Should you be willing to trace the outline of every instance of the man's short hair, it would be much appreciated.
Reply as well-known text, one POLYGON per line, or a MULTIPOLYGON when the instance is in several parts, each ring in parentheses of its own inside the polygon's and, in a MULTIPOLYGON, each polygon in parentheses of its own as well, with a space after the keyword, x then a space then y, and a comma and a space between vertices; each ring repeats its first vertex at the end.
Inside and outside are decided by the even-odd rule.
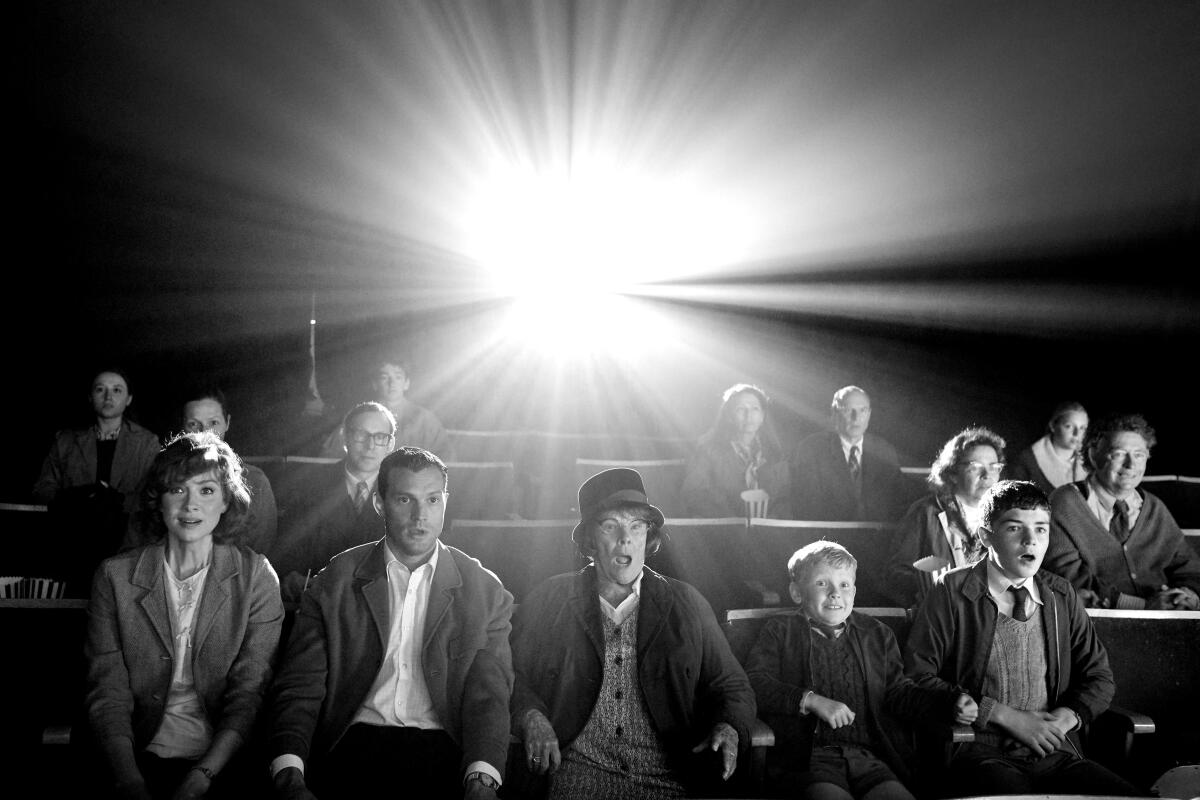
POLYGON ((935 491, 944 491, 948 485, 951 473, 967 451, 976 446, 990 446, 995 450, 999 461, 1004 462, 1005 439, 986 427, 969 427, 960 432, 945 443, 931 467, 927 481, 935 491))
POLYGON ((1093 450, 1103 444, 1107 445, 1115 433, 1128 432, 1139 434, 1145 439, 1148 449, 1152 449, 1157 442, 1155 431, 1141 414, 1133 413, 1120 413, 1107 415, 1089 428, 1085 448, 1093 468, 1098 468, 1091 456, 1093 450))
POLYGON ((831 407, 831 411, 837 411, 843 404, 848 396, 853 393, 862 393, 867 399, 870 404, 870 395, 863 389, 854 385, 849 385, 838 390, 833 396, 831 407))
POLYGON ((370 412, 375 412, 384 416, 388 421, 390 428, 390 433, 394 435, 397 429, 397 424, 394 414, 384 405, 375 401, 366 401, 356 405, 344 416, 342 427, 343 436, 348 443, 350 424, 360 415, 370 412))
POLYGON ((822 539, 806 545, 795 552, 788 561, 788 572, 792 581, 801 585, 809 575, 818 565, 823 563, 834 568, 857 568, 857 560, 844 546, 838 543, 822 539))
POLYGON ((441 472, 443 479, 443 491, 448 492, 448 469, 445 463, 434 453, 419 447, 404 446, 398 448, 389 454, 382 460, 378 474, 377 489, 380 498, 386 497, 390 471, 394 469, 405 469, 415 473, 430 468, 436 468, 441 472))
POLYGON ((229 504, 213 532, 213 540, 218 543, 237 541, 249 512, 251 499, 241 460, 227 443, 210 431, 193 433, 181 433, 172 438, 158 453, 151 467, 142 496, 139 526, 145 539, 156 541, 166 535, 167 529, 161 514, 161 498, 169 489, 196 476, 214 472, 229 504))
POLYGON ((985 526, 992 531, 994 521, 1008 511, 1013 509, 1030 510, 1043 509, 1050 511, 1049 500, 1045 492, 1035 484, 1028 481, 1002 480, 985 491, 981 501, 981 509, 985 526))
MULTIPOLYGON (((594 515, 581 529, 575 543, 577 552, 584 558, 590 560, 595 556, 598 550, 595 541, 595 536, 598 520, 594 515)), ((661 528, 650 513, 644 517, 649 526, 646 539, 645 557, 649 557, 657 553, 661 547, 664 539, 661 528)), ((623 501, 604 506, 597 514, 606 514, 610 512, 625 512, 636 515, 647 512, 649 507, 643 503, 623 501)))

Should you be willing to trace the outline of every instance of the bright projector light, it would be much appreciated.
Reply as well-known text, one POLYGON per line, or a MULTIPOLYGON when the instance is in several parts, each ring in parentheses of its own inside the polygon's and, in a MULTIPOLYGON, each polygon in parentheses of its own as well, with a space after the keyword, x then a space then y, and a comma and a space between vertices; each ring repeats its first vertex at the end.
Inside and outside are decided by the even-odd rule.
POLYGON ((528 172, 511 171, 488 183, 468 217, 468 253, 490 270, 497 293, 515 298, 509 334, 521 334, 553 349, 609 349, 627 344, 616 331, 640 330, 639 340, 645 337, 652 316, 645 304, 620 296, 639 284, 660 281, 718 263, 728 263, 739 256, 746 232, 735 213, 715 202, 706 202, 701 193, 607 170, 576 170, 568 180, 556 180, 528 172))

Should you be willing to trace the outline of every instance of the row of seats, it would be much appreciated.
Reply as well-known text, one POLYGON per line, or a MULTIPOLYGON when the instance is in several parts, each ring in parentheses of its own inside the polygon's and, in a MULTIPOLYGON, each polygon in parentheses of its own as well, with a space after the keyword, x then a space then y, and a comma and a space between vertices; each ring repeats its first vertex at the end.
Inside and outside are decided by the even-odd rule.
MULTIPOLYGON (((1200 662, 1200 612, 1120 611, 1095 609, 1088 612, 1097 633, 1107 649, 1116 684, 1113 706, 1123 713, 1103 716, 1092 725, 1096 747, 1087 754, 1123 773, 1136 784, 1149 785, 1156 777, 1177 764, 1200 762, 1200 729, 1195 725, 1194 713, 1200 706, 1200 681, 1195 680, 1200 662)), ((731 609, 724 615, 724 630, 735 656, 744 664, 763 624, 773 615, 798 612, 790 608, 731 609)), ((880 619, 892 629, 902 650, 911 626, 911 614, 899 608, 871 608, 859 606, 858 610, 880 619)))
MULTIPOLYGON (((650 500, 669 516, 688 516, 680 493, 687 463, 684 458, 623 460, 575 457, 572 461, 555 469, 532 472, 513 460, 449 461, 451 495, 448 505, 449 516, 460 519, 559 519, 576 513, 577 489, 588 477, 610 467, 630 467, 641 473, 650 500)), ((1182 527, 1200 527, 1200 479, 1177 476, 1148 476, 1143 483, 1165 503, 1182 527)), ((256 464, 266 472, 281 503, 289 496, 290 487, 303 485, 303 471, 330 460, 298 456, 250 456, 246 461, 256 464)), ((925 468, 912 467, 904 470, 907 500, 914 501, 928 493, 925 468)))
MULTIPOLYGON (((1200 729, 1194 723, 1195 708, 1200 708, 1200 683, 1194 679, 1200 666, 1200 612, 1163 612, 1092 610, 1088 613, 1107 648, 1117 687, 1113 704, 1151 718, 1154 732, 1141 721, 1142 732, 1130 753, 1127 775, 1143 786, 1177 763, 1200 763, 1200 729)), ((40 745, 66 742, 70 726, 80 724, 84 669, 82 646, 86 620, 84 600, 0 600, 0 641, 13 644, 8 658, 0 660, 0 698, 6 710, 6 724, 0 727, 0 751, 34 765, 46 749, 40 745)), ((722 616, 725 633, 736 656, 743 662, 765 620, 778 613, 795 613, 793 608, 731 609, 722 616)), ((904 609, 858 607, 891 626, 903 648, 911 621, 904 609)), ((760 729, 759 742, 771 742, 760 729)), ((1139 720, 1124 718, 1119 727, 1139 720)))

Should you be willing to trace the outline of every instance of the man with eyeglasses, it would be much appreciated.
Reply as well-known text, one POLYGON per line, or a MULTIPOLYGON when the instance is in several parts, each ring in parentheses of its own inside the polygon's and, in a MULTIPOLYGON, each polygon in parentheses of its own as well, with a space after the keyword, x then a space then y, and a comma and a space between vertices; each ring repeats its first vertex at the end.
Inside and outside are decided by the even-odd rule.
POLYGON ((334 555, 357 545, 378 540, 383 536, 383 520, 372 505, 382 460, 395 448, 396 421, 390 410, 377 401, 359 403, 346 414, 342 425, 345 459, 313 469, 310 479, 301 482, 294 500, 285 511, 281 525, 283 532, 270 557, 281 577, 281 589, 285 600, 297 601, 312 575, 325 566, 334 555))
POLYGON ((1140 488, 1156 438, 1154 430, 1140 414, 1110 416, 1090 430, 1085 449, 1094 471, 1087 479, 1060 487, 1050 496, 1052 527, 1045 568, 1070 580, 1082 600, 1089 606, 1125 609, 1200 610, 1200 557, 1190 548, 1173 516, 1159 498, 1140 488))

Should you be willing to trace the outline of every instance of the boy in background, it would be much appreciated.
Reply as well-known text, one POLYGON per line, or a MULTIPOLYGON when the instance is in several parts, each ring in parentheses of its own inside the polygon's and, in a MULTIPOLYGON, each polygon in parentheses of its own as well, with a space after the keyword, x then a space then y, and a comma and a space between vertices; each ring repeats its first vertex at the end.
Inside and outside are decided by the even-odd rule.
POLYGON ((924 688, 966 690, 978 705, 975 742, 960 744, 951 758, 950 789, 958 795, 1060 793, 1130 796, 1143 794, 1105 767, 1081 757, 1074 731, 1107 709, 1114 693, 1114 681, 1105 650, 1072 586, 1059 576, 1039 571, 1048 546, 1050 531, 1049 499, 1034 483, 1003 480, 988 490, 982 501, 985 521, 980 531, 988 555, 973 566, 958 568, 941 577, 918 611, 906 648, 906 673, 924 688))
POLYGON ((760 712, 776 733, 777 745, 769 752, 768 775, 777 786, 808 798, 890 800, 910 800, 913 796, 902 782, 909 776, 904 761, 912 755, 909 734, 889 714, 911 719, 932 717, 969 725, 977 711, 974 701, 951 686, 925 691, 905 677, 896 638, 888 626, 873 618, 853 611, 857 561, 842 545, 820 540, 798 550, 789 560, 790 594, 802 613, 773 617, 765 624, 747 660, 747 673, 756 692, 760 712))

